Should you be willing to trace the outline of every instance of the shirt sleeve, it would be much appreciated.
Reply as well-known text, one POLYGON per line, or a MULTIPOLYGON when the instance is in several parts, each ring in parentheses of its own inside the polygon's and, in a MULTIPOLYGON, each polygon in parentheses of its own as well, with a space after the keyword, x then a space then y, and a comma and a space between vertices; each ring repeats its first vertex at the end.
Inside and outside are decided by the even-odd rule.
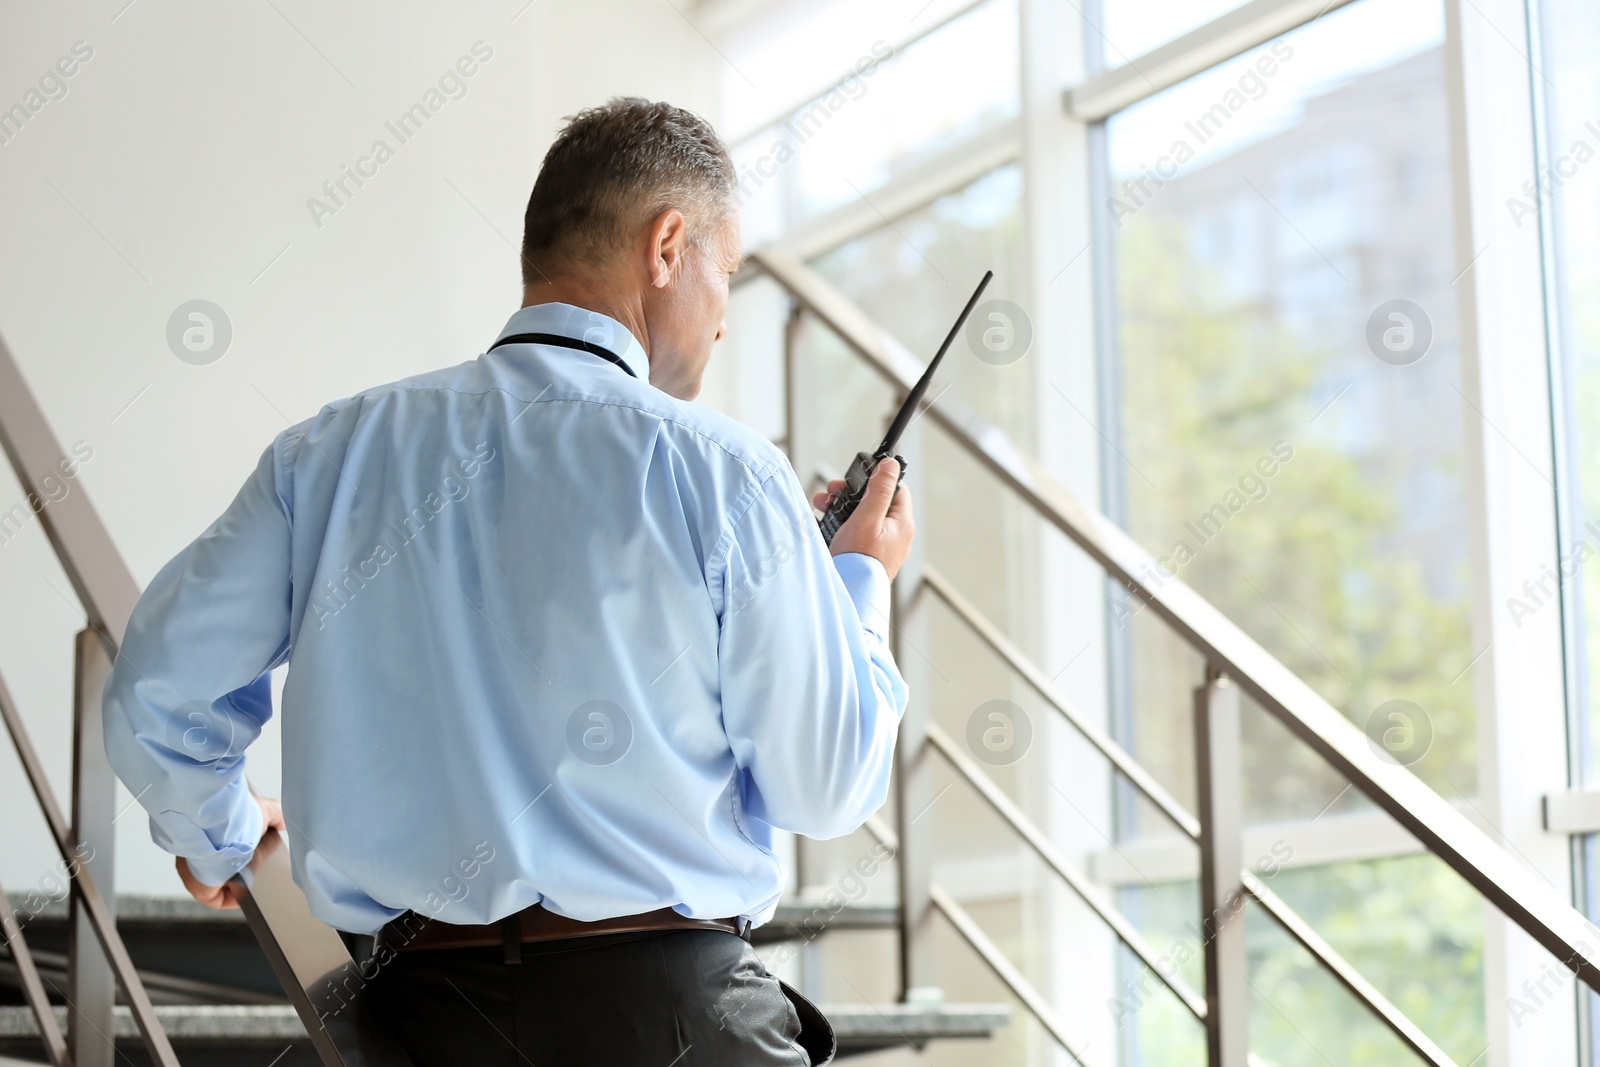
POLYGON ((754 499, 727 534, 725 563, 715 587, 721 596, 719 659, 724 724, 736 762, 743 771, 744 809, 772 826, 823 840, 857 829, 886 799, 898 726, 907 704, 908 692, 889 650, 889 579, 880 561, 858 553, 831 557, 794 474, 785 467, 758 486, 754 499))
POLYGON ((265 827, 245 779, 245 750, 272 714, 269 671, 288 656, 290 609, 290 509, 283 491, 278 459, 279 438, 222 516, 157 574, 136 605, 103 696, 105 746, 112 767, 150 815, 152 837, 162 848, 186 859, 194 876, 207 885, 220 885, 247 863, 265 827))

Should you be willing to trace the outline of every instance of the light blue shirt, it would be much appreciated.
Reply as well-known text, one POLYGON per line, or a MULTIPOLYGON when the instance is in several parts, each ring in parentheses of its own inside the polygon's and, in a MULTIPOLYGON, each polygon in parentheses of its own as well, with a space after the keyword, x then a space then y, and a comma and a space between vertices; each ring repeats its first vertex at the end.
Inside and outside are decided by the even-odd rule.
POLYGON ((104 698, 106 746, 113 768, 150 813, 154 840, 217 885, 246 863, 264 827, 245 780, 245 750, 273 712, 267 671, 289 664, 282 697, 283 801, 295 876, 317 917, 345 931, 369 932, 408 909, 452 923, 487 923, 534 904, 583 921, 673 907, 687 916, 770 918, 783 883, 774 829, 825 839, 851 832, 884 802, 906 689, 887 648, 888 577, 879 561, 857 553, 831 557, 785 455, 749 428, 649 386, 647 353, 618 321, 565 303, 520 309, 500 336, 540 331, 589 340, 618 354, 638 378, 586 351, 520 343, 336 402, 278 436, 224 514, 156 575, 133 614, 104 698))

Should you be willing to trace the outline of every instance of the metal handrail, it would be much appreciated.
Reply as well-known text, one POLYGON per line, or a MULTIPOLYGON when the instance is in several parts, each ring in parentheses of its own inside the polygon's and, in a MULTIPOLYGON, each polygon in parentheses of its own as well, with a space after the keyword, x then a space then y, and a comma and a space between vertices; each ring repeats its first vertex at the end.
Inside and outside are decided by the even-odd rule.
MULTIPOLYGON (((1594 930, 1583 915, 1521 868, 1502 848, 1405 768, 1380 759, 1354 724, 1188 586, 1159 569, 1154 558, 1107 518, 1085 507, 1006 435, 952 398, 925 410, 953 441, 1147 605, 1183 640, 1206 657, 1208 679, 1231 678, 1275 717, 1587 984, 1600 991, 1600 960, 1584 936, 1594 930)), ((796 310, 816 317, 903 396, 923 370, 911 353, 817 273, 780 248, 753 251, 736 283, 767 275, 787 291, 796 310)), ((1085 719, 1020 651, 943 578, 925 565, 917 589, 929 588, 1184 833, 1201 844, 1203 859, 1214 846, 1199 821, 1177 804, 1129 754, 1085 719)), ((1451 1059, 1251 871, 1243 868, 1234 880, 1239 892, 1256 901, 1419 1057, 1436 1067, 1452 1065, 1451 1059)), ((929 882, 926 896, 1073 1057, 1079 1055, 1049 1007, 946 891, 929 882)), ((944 756, 1048 863, 1054 851, 1003 792, 932 723, 920 728, 924 741, 944 756)), ((1100 908, 1080 891, 1085 900, 1208 1027, 1213 1060, 1223 1031, 1237 1025, 1237 1005, 1232 1019, 1211 1019, 1122 933, 1120 912, 1100 908)), ((1051 863, 1078 890, 1078 881, 1060 864, 1051 863)), ((1243 968, 1242 946, 1226 966, 1243 968)), ((1209 698, 1205 686, 1196 696, 1202 710, 1209 698)), ((1212 976, 1208 942, 1208 998, 1212 976)))
MULTIPOLYGON (((39 509, 36 516, 87 616, 89 626, 103 634, 114 649, 119 643, 141 591, 84 492, 71 492, 39 509)), ((0 337, 0 443, 20 483, 36 500, 45 501, 54 496, 40 481, 55 470, 65 455, 4 341, 0 337)))
MULTIPOLYGON (((0 721, 4 722, 62 861, 73 874, 69 884, 89 916, 90 923, 126 999, 144 1042, 153 1059, 163 1067, 177 1067, 177 1058, 155 1014, 152 1002, 117 930, 111 911, 87 868, 77 862, 72 831, 56 799, 8 689, 0 678, 0 721)), ((47 1025, 30 997, 42 1034, 47 1025)), ((20 929, 16 929, 12 940, 26 948, 20 929)))
POLYGON ((49 1061, 57 1066, 71 1063, 70 1052, 50 1004, 33 955, 25 939, 4 888, 0 885, 0 928, 17 973, 27 1003, 33 1013, 40 1031, 39 1035, 49 1061))
MULTIPOLYGON (((1585 917, 1507 854, 1505 850, 1410 771, 1377 755, 1360 729, 1211 604, 1177 578, 1165 577, 1153 556, 1105 516, 1084 507, 1073 494, 997 428, 948 395, 926 409, 927 418, 1133 594, 1145 602, 1178 635, 1419 840, 1496 907, 1596 991, 1600 989, 1600 942, 1585 917)), ((815 271, 779 250, 758 250, 747 256, 751 277, 767 274, 895 388, 907 393, 923 368, 912 354, 815 271)))
POLYGON ((986 618, 933 567, 924 564, 922 581, 1006 663, 1068 721, 1079 734, 1095 748, 1148 800, 1191 841, 1199 842, 1201 834, 1200 821, 1181 806, 1163 786, 1121 746, 1091 722, 1053 684, 993 623, 986 618))
POLYGON ((1456 1063, 1341 955, 1318 934, 1253 872, 1246 870, 1241 875, 1245 891, 1288 933, 1308 951, 1359 1000, 1366 1004, 1395 1035, 1417 1055, 1433 1067, 1456 1067, 1456 1063))
POLYGON ((948 891, 935 884, 929 887, 929 896, 934 907, 941 913, 1030 1012, 1080 1067, 1088 1067, 1081 1056, 1085 1046, 1069 1032, 1065 1023, 1038 990, 1004 954, 982 928, 948 891))
MULTIPOLYGON (((58 498, 41 483, 66 456, 51 430, 3 339, 0 337, 0 445, 31 502, 51 501, 38 507, 36 516, 87 616, 87 623, 114 650, 138 598, 138 587, 83 492, 74 492, 58 498)), ((0 678, 0 712, 62 860, 72 874, 70 884, 116 977, 152 1057, 164 1067, 178 1063, 120 936, 110 909, 86 866, 78 862, 72 830, 48 782, 8 690, 0 678)), ((42 1036, 56 1030, 53 1014, 47 1022, 29 997, 42 1036)), ((19 928, 7 935, 27 951, 19 928)), ((47 1035, 46 1046, 57 1063, 55 1046, 47 1035)))
MULTIPOLYGON (((940 912, 957 932, 1023 1004, 1079 1067, 1089 1067, 1089 1062, 1083 1057, 1088 1048, 1071 1034, 1066 1024, 1037 989, 1006 956, 965 908, 943 887, 933 883, 928 889, 933 908, 940 912)), ((1246 1059, 1247 1067, 1272 1067, 1269 1063, 1252 1052, 1246 1059)))
MULTIPOLYGON (((1169 975, 1154 952, 1120 912, 1101 893, 1068 866, 1054 846, 1008 795, 935 724, 927 725, 927 740, 1048 865, 1054 870, 1136 956, 1178 997, 1196 1019, 1206 1022, 1208 1006, 1174 972, 1169 975)), ((1240 871, 1241 888, 1291 935, 1408 1047, 1432 1067, 1457 1067, 1452 1059, 1319 934, 1248 867, 1240 871)), ((1007 665, 1053 703, 1062 699, 1043 680, 1043 672, 1001 635, 999 630, 930 566, 924 564, 921 580, 1004 659, 1007 665)), ((980 944, 964 926, 973 922, 963 910, 959 915, 934 902, 992 968, 999 949, 986 939, 980 944)), ((997 975, 1028 1005, 1040 1000, 1039 993, 1016 972, 996 968, 997 975)), ((1126 775, 1121 759, 1129 762, 1142 775, 1148 774, 1118 745, 1100 751, 1126 775)), ((1056 704, 1074 726, 1083 731, 1077 712, 1056 704)), ((1198 838, 1198 822, 1174 801, 1171 806, 1178 815, 1194 821, 1198 838)), ((1061 1041, 1054 1019, 1040 1021, 1061 1041)), ((1069 1054, 1078 1057, 1078 1051, 1064 1044, 1069 1054)))
POLYGON ((1071 867, 1049 839, 1027 817, 1010 797, 962 751, 943 729, 933 722, 926 727, 928 741, 992 808, 1113 932, 1120 941, 1151 969, 1197 1020, 1204 1021, 1208 1010, 1205 1002, 1178 977, 1176 970, 1160 967, 1158 953, 1109 900, 1091 883, 1071 867))
MULTIPOLYGON (((287 852, 264 849, 259 863, 275 876, 246 875, 240 882, 251 927, 276 970, 323 1062, 333 1067, 357 1063, 377 1067, 408 1067, 409 1061, 364 1010, 343 1011, 326 1007, 330 997, 356 997, 364 984, 337 931, 311 916, 303 894, 287 873, 287 852)), ((41 482, 65 455, 4 341, 0 337, 0 443, 19 481, 34 500, 51 501, 37 510, 37 518, 86 613, 88 622, 114 656, 141 591, 82 487, 56 500, 41 482)), ((178 1062, 115 926, 110 909, 82 864, 75 864, 71 887, 84 907, 153 1058, 164 1067, 176 1067, 178 1062)), ((64 863, 74 864, 72 831, 50 789, 8 691, 0 679, 0 715, 9 729, 64 863)), ((55 1022, 40 1020, 41 1034, 55 1022)))

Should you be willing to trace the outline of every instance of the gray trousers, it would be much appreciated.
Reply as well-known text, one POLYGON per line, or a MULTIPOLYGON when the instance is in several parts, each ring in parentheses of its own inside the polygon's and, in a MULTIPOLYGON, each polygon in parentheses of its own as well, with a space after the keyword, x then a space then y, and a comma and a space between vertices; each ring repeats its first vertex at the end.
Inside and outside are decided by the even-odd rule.
POLYGON ((541 1067, 724 1067, 819 1067, 834 1057, 834 1033, 824 1017, 810 1002, 766 971, 751 946, 734 934, 711 930, 670 931, 594 936, 524 944, 521 964, 507 964, 502 947, 408 951, 387 962, 368 987, 373 1007, 398 1037, 418 1067, 523 1067, 530 1062, 541 1067))

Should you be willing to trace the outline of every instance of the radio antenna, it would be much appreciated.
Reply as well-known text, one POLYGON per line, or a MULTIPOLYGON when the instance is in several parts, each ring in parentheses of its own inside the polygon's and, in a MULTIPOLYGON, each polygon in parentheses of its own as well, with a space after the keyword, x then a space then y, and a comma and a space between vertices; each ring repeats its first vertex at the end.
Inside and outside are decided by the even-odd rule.
POLYGON ((899 439, 911 421, 941 361, 966 322, 985 289, 993 277, 993 271, 987 271, 921 377, 913 387, 889 428, 884 439, 874 454, 874 459, 881 459, 892 455, 899 439))

